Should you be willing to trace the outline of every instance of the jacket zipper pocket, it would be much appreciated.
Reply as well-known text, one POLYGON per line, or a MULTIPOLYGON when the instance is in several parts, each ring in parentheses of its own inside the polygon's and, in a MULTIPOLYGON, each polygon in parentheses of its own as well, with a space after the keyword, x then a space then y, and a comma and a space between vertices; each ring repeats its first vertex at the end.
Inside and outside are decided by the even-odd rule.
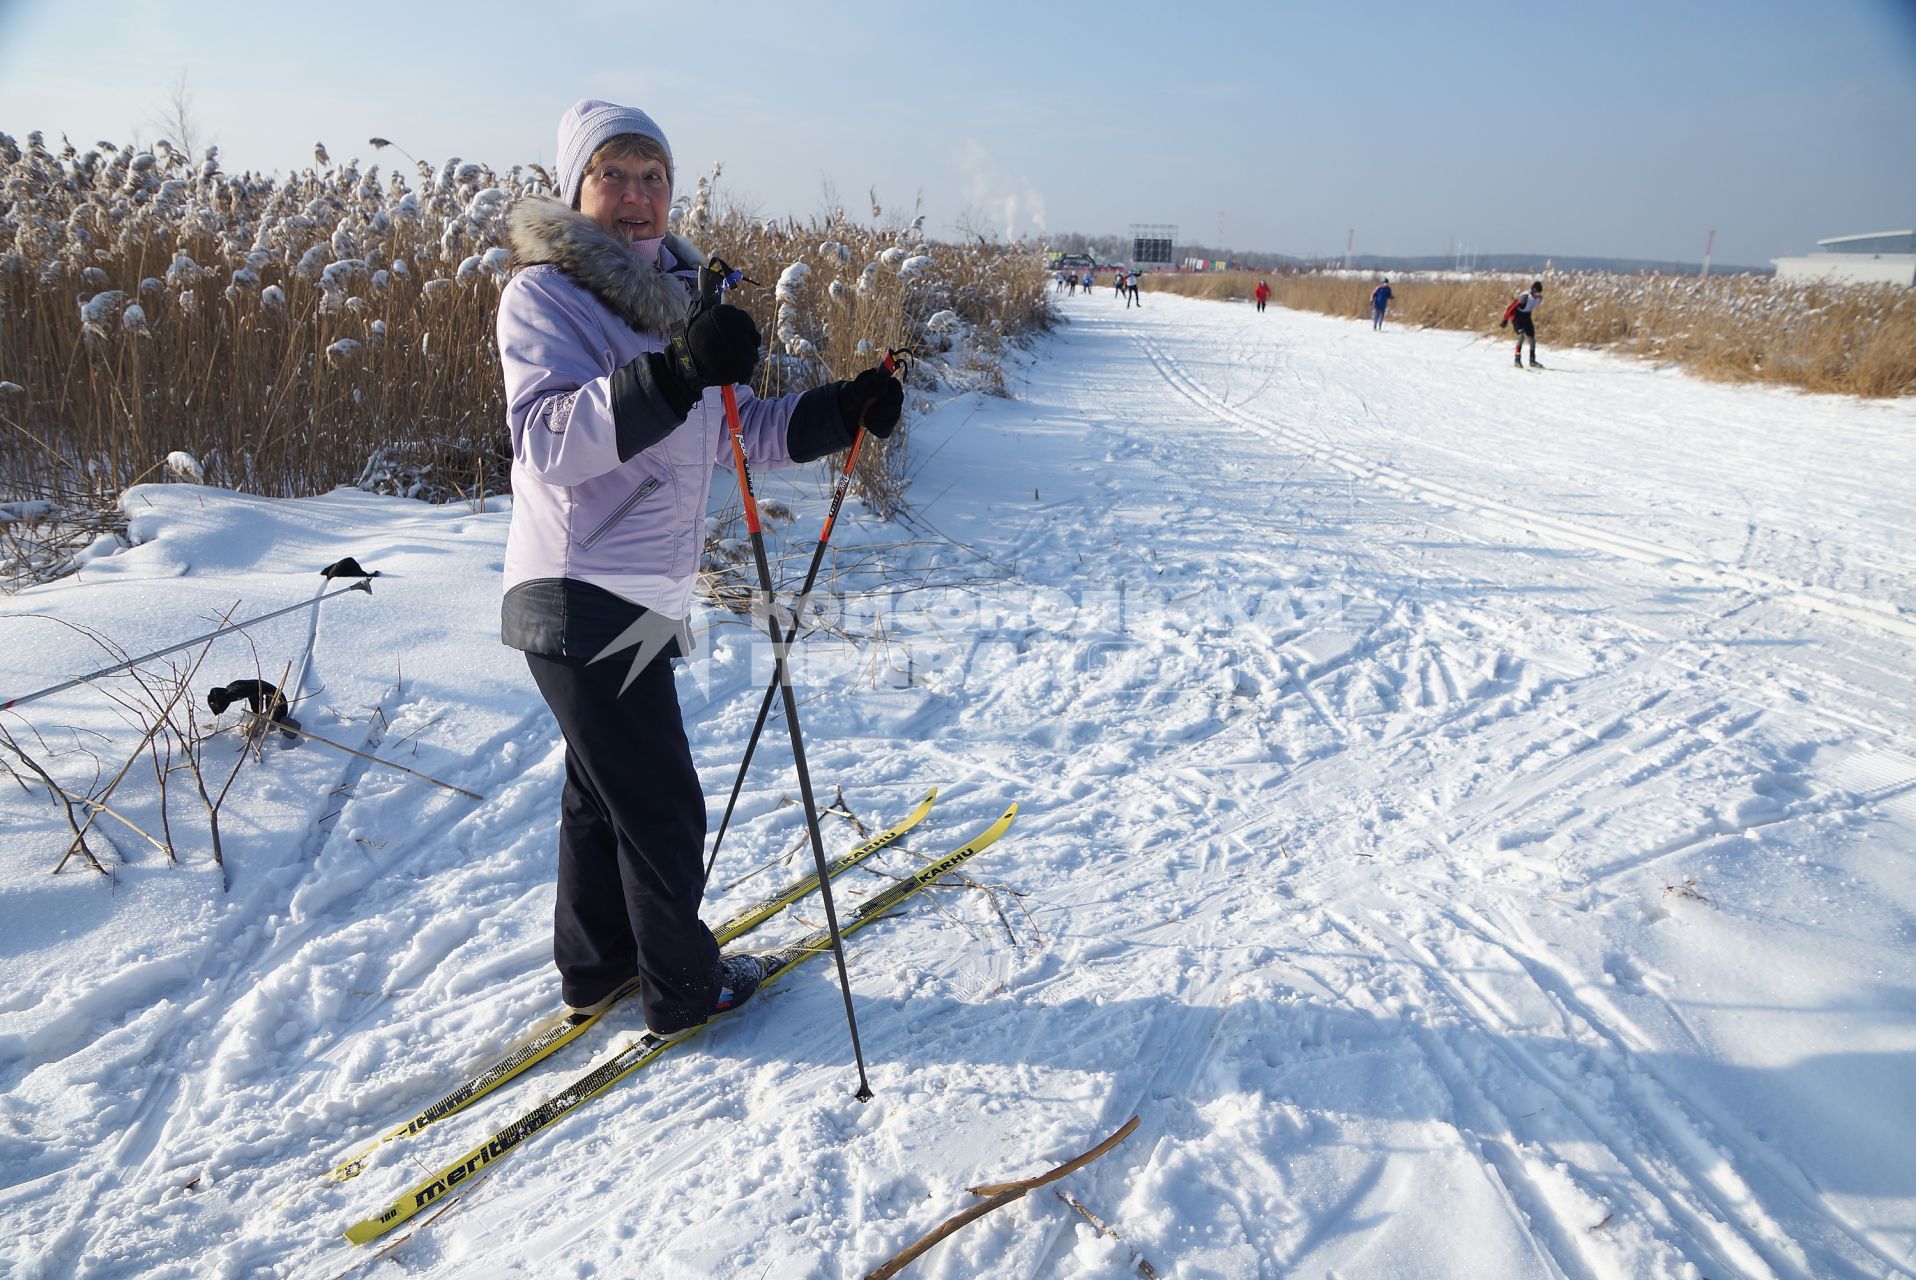
POLYGON ((589 549, 629 512, 632 507, 658 489, 662 483, 657 477, 650 477, 643 482, 579 544, 581 550, 589 549))

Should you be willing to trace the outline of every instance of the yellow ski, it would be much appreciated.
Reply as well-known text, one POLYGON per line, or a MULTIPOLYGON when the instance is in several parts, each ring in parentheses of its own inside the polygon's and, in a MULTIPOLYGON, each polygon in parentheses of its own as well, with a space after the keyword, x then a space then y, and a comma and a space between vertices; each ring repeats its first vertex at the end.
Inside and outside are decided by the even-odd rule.
MULTIPOLYGON (((558 1013, 537 1025, 489 1066, 479 1070, 434 1103, 355 1153, 330 1171, 331 1181, 346 1181, 362 1171, 373 1154, 387 1142, 416 1135, 433 1124, 460 1111, 575 1040, 603 1016, 605 1011, 581 1018, 558 1013)), ((713 931, 721 947, 737 939, 815 889, 819 879, 813 871, 731 917, 713 931)), ((928 816, 938 793, 934 787, 903 820, 834 861, 827 869, 833 878, 898 840, 928 816)), ((615 994, 614 1003, 637 990, 636 980, 615 994)))
MULTIPOLYGON (((666 1040, 646 1033, 516 1120, 491 1135, 465 1155, 409 1189, 384 1212, 355 1223, 344 1232, 347 1239, 356 1244, 364 1244, 462 1189, 514 1148, 656 1059, 667 1049, 691 1039, 666 1040)), ((1015 803, 984 831, 913 875, 895 883, 866 900, 840 927, 845 936, 877 919, 995 841, 1011 826, 1018 808, 1015 803)), ((801 941, 766 956, 764 986, 806 960, 831 949, 829 930, 820 929, 801 941)))

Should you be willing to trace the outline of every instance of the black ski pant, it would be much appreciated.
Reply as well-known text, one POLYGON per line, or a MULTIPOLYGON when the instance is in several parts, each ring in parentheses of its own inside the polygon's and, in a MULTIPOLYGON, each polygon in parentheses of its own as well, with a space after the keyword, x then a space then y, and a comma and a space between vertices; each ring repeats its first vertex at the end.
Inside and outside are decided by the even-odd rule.
POLYGON ((681 718, 670 660, 656 656, 621 693, 631 662, 622 654, 585 666, 527 654, 527 665, 566 737, 566 778, 561 807, 554 955, 567 1004, 592 1004, 635 975, 640 978, 647 1027, 666 1033, 703 1022, 717 997, 719 945, 700 918, 707 811, 681 718))
POLYGON ((1518 310, 1512 318, 1516 334, 1516 345, 1515 352, 1517 360, 1521 363, 1526 337, 1529 343, 1531 360, 1535 361, 1536 347, 1536 336, 1533 318, 1527 313, 1518 310))

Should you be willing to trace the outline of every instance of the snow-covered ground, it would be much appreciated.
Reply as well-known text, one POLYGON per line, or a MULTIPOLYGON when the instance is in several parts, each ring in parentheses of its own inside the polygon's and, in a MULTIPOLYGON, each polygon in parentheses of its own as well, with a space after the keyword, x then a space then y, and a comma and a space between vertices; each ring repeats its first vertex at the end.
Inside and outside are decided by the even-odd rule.
MULTIPOLYGON (((1463 336, 1151 295, 1143 309, 1079 297, 1005 399, 949 398, 915 421, 910 521, 841 520, 832 621, 805 646, 806 742, 821 792, 873 830, 939 785, 937 810, 882 866, 909 868, 1019 802, 1018 824, 966 874, 847 943, 876 1101, 858 1104, 832 966, 819 962, 509 1156, 372 1274, 856 1278, 968 1202, 965 1187, 1043 1172, 1141 1115, 1134 1137, 1061 1185, 1123 1237, 1102 1237, 1048 1188, 963 1230, 907 1274, 958 1277, 1196 1277, 1878 1277, 1916 1273, 1916 407, 1709 385, 1644 364, 1548 346, 1538 374, 1463 336)), ((301 716, 308 728, 483 794, 479 802, 306 742, 244 766, 226 810, 228 893, 206 852, 203 820, 176 790, 177 866, 110 824, 114 872, 47 875, 68 837, 45 796, 7 789, 0 815, 0 1273, 23 1276, 336 1276, 370 1255, 338 1234, 635 1032, 626 1009, 535 1074, 330 1184, 327 1168, 436 1096, 559 998, 547 951, 561 744, 519 660, 495 641, 505 514, 341 494, 288 503, 170 484, 129 495, 138 545, 5 603, 1 700, 104 664, 61 618, 139 652, 182 638, 237 602, 241 616, 309 597, 317 568, 349 553, 382 572, 373 593, 326 604, 301 716)), ((716 822, 767 669, 746 625, 722 619, 680 686, 716 822)), ((713 920, 808 858, 777 721, 714 879, 713 920)), ((44 700, 5 723, 74 785, 114 771, 138 737, 99 690, 44 700)), ((193 688, 283 670, 307 639, 297 615, 214 649, 193 688)), ((778 530, 794 579, 815 535, 826 485, 815 469, 764 481, 798 515, 778 530)), ((149 767, 115 797, 142 826, 158 822, 149 767)), ((769 946, 819 922, 810 901, 752 936, 769 946)), ((840 910, 888 880, 856 871, 840 882, 840 910)), ((830 813, 828 847, 857 842, 852 821, 830 813)))

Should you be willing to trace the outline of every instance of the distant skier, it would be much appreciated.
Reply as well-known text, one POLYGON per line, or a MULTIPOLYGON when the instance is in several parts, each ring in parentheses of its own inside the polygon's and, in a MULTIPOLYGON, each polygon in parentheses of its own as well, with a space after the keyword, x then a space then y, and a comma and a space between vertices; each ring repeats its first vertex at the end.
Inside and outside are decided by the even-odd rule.
POLYGON ((1515 365, 1523 368, 1523 353, 1525 338, 1530 340, 1530 367, 1543 368, 1536 356, 1536 339, 1534 318, 1543 298, 1543 285, 1540 280, 1533 283, 1529 290, 1519 293, 1506 310, 1500 324, 1500 328, 1513 324, 1516 331, 1515 365))
POLYGON ((1393 296, 1389 278, 1385 277, 1382 282, 1373 292, 1371 296, 1373 315, 1373 330, 1380 330, 1383 324, 1388 306, 1393 296))
POLYGON ((1139 292, 1139 277, 1137 271, 1133 270, 1126 273, 1125 282, 1127 292, 1126 299, 1127 310, 1132 305, 1141 306, 1141 298, 1139 292))
POLYGON ((1122 299, 1126 297, 1125 276, 1124 270, 1120 268, 1114 271, 1114 296, 1122 299))
POLYGON ((1094 286, 1094 277, 1092 272, 1088 270, 1083 274, 1082 281, 1082 286, 1083 290, 1088 297, 1091 294, 1094 286))
POLYGON ((1267 281, 1260 280, 1254 289, 1254 296, 1257 312, 1262 313, 1265 309, 1272 291, 1267 281))

